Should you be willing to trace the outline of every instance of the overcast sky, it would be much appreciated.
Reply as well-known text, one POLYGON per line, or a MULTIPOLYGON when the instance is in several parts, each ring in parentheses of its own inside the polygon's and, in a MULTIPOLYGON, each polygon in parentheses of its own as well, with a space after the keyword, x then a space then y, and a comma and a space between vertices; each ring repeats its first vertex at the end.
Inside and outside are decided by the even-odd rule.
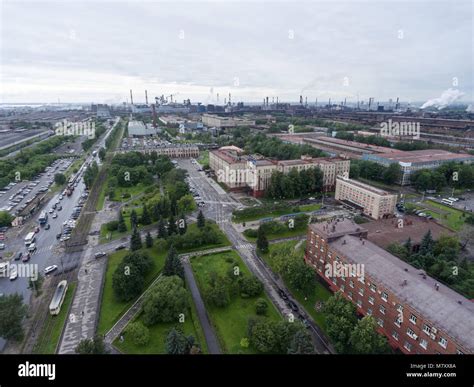
POLYGON ((221 102, 231 92, 233 101, 260 101, 266 96, 295 101, 301 93, 312 103, 316 99, 326 102, 330 96, 333 101, 365 99, 372 97, 379 101, 399 97, 404 101, 423 101, 440 96, 448 88, 460 89, 466 102, 473 99, 473 13, 471 1, 416 1, 284 1, 274 2, 252 1, 201 1, 185 2, 80 0, 51 2, 0 0, 1 78, 0 102, 86 102, 121 102, 129 98, 129 88, 134 89, 134 102, 143 102, 145 88, 150 96, 176 94, 179 101, 189 97, 192 101, 213 102, 219 92, 221 102))

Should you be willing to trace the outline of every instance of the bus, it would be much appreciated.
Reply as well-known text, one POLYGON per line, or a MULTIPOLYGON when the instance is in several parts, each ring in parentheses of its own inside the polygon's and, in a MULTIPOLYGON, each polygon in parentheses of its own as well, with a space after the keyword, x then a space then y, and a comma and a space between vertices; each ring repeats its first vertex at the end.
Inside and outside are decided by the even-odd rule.
POLYGON ((68 285, 66 280, 63 280, 58 284, 50 304, 49 309, 51 315, 58 315, 60 311, 67 291, 68 285))
POLYGON ((452 200, 446 199, 442 199, 441 201, 442 203, 447 205, 452 206, 454 202, 452 200))
POLYGON ((28 246, 33 243, 35 242, 36 238, 35 232, 32 232, 28 233, 24 240, 25 241, 25 245, 28 246))
POLYGON ((38 220, 40 224, 41 225, 42 225, 46 224, 48 219, 48 215, 46 211, 42 211, 39 216, 38 220))

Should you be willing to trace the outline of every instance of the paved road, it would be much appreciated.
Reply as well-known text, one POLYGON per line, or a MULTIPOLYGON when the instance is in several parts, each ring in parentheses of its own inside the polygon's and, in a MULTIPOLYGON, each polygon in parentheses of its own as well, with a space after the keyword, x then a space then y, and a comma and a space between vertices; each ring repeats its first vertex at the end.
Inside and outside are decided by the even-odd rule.
POLYGON ((247 241, 235 227, 231 220, 233 209, 241 207, 241 203, 236 201, 211 179, 206 176, 203 172, 199 172, 197 166, 193 164, 188 159, 178 160, 179 167, 187 170, 189 175, 191 184, 195 186, 199 193, 201 198, 206 202, 203 212, 206 217, 215 220, 221 229, 226 235, 253 274, 257 276, 262 282, 269 297, 282 315, 289 319, 298 317, 303 318, 309 321, 316 349, 318 353, 330 353, 334 351, 331 346, 320 329, 304 311, 297 301, 293 299, 281 280, 278 275, 274 274, 267 266, 263 260, 256 254, 255 246, 247 241), (286 293, 288 297, 298 308, 298 312, 292 311, 279 294, 280 289, 286 293))
POLYGON ((195 304, 199 320, 204 334, 207 345, 208 351, 211 354, 221 354, 221 352, 218 339, 216 335, 213 327, 211 323, 198 287, 190 264, 189 259, 182 259, 184 270, 185 278, 195 304))
MULTIPOLYGON (((45 267, 52 265, 57 265, 59 269, 59 273, 65 270, 69 270, 79 265, 82 256, 81 252, 68 254, 65 254, 61 243, 55 237, 61 230, 63 222, 70 219, 74 208, 77 204, 81 195, 84 191, 85 187, 81 178, 77 187, 70 197, 65 197, 60 202, 62 207, 62 211, 57 211, 58 217, 55 219, 49 214, 48 222, 51 227, 48 231, 41 227, 36 239, 37 250, 32 256, 28 264, 35 265, 38 272, 42 273, 45 267)), ((18 293, 22 295, 25 303, 29 304, 31 292, 28 288, 28 278, 19 276, 15 281, 11 281, 7 278, 0 278, 0 293, 9 294, 18 293)), ((27 233, 30 229, 25 227, 24 233, 17 236, 14 240, 8 241, 9 245, 15 246, 16 251, 25 251, 24 238, 27 233)), ((59 198, 60 193, 57 193, 49 202, 45 204, 44 209, 48 210, 59 198)), ((38 213, 33 218, 29 227, 33 228, 37 225, 38 213)), ((91 155, 85 160, 84 165, 90 162, 95 158, 91 155)), ((3 339, 0 339, 0 350, 3 350, 5 343, 3 339)), ((99 142, 100 146, 104 146, 105 136, 99 142)), ((80 293, 78 288, 76 294, 80 293)))

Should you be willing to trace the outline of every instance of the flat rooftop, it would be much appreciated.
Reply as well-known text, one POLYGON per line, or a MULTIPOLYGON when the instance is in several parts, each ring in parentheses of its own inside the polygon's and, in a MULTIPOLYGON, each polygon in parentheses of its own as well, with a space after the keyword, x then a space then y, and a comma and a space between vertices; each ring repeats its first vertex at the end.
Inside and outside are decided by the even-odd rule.
POLYGON ((474 156, 464 153, 455 153, 443 150, 433 149, 426 149, 428 150, 405 151, 398 151, 387 153, 383 153, 376 155, 379 157, 394 161, 410 163, 427 163, 435 161, 445 161, 449 160, 470 159, 474 162, 474 156))
POLYGON ((442 330, 456 339, 470 350, 474 352, 474 303, 443 284, 426 275, 424 271, 415 268, 367 240, 362 241, 357 237, 348 235, 329 242, 331 248, 345 256, 353 263, 364 264, 365 273, 387 289, 391 293, 395 294, 398 299, 410 305, 437 328, 442 330), (439 291, 435 290, 435 284, 439 284, 439 291))
POLYGON ((436 241, 441 235, 455 235, 452 231, 432 220, 429 220, 423 217, 414 216, 410 215, 406 215, 403 220, 403 227, 398 228, 398 219, 396 218, 374 220, 364 224, 364 227, 369 231, 368 240, 383 248, 385 248, 393 242, 397 242, 401 244, 405 243, 409 237, 414 245, 420 242, 425 234, 430 230, 433 237, 436 241))
POLYGON ((356 224, 353 220, 344 218, 342 219, 334 219, 321 222, 317 223, 313 223, 308 226, 312 229, 318 234, 322 236, 326 239, 335 238, 348 234, 358 234, 365 233, 368 231, 360 225, 356 224))
POLYGON ((341 181, 358 187, 369 191, 376 194, 383 196, 389 196, 396 195, 390 193, 386 191, 372 186, 353 179, 345 179, 339 176, 337 178, 338 181, 341 181))

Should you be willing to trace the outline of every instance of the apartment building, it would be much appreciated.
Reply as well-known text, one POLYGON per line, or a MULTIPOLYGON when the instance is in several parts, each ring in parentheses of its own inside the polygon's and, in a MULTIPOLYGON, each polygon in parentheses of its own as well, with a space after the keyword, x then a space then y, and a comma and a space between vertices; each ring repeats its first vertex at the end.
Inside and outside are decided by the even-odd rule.
POLYGON ((380 219, 394 214, 397 201, 397 195, 388 193, 388 192, 358 181, 347 178, 339 175, 336 179, 335 199, 352 207, 359 209, 365 214, 375 219, 380 219))
POLYGON ((247 187, 248 178, 245 172, 247 167, 248 156, 244 155, 243 149, 233 146, 227 146, 214 150, 209 151, 209 168, 214 171, 219 182, 223 183, 230 189, 238 189, 247 187))
POLYGON ((131 147, 127 149, 122 148, 115 153, 139 152, 145 154, 149 154, 154 152, 158 155, 165 155, 171 158, 194 158, 199 157, 199 149, 196 145, 188 144, 168 144, 164 145, 163 144, 159 145, 154 145, 138 147, 131 147))
POLYGON ((427 275, 424 271, 415 268, 367 240, 367 230, 348 219, 336 220, 309 225, 305 260, 328 285, 333 292, 340 291, 345 298, 355 304, 359 314, 372 316, 378 324, 378 332, 386 336, 391 346, 406 354, 474 354, 474 303, 456 292, 427 275), (329 270, 337 266, 339 271, 329 270))

